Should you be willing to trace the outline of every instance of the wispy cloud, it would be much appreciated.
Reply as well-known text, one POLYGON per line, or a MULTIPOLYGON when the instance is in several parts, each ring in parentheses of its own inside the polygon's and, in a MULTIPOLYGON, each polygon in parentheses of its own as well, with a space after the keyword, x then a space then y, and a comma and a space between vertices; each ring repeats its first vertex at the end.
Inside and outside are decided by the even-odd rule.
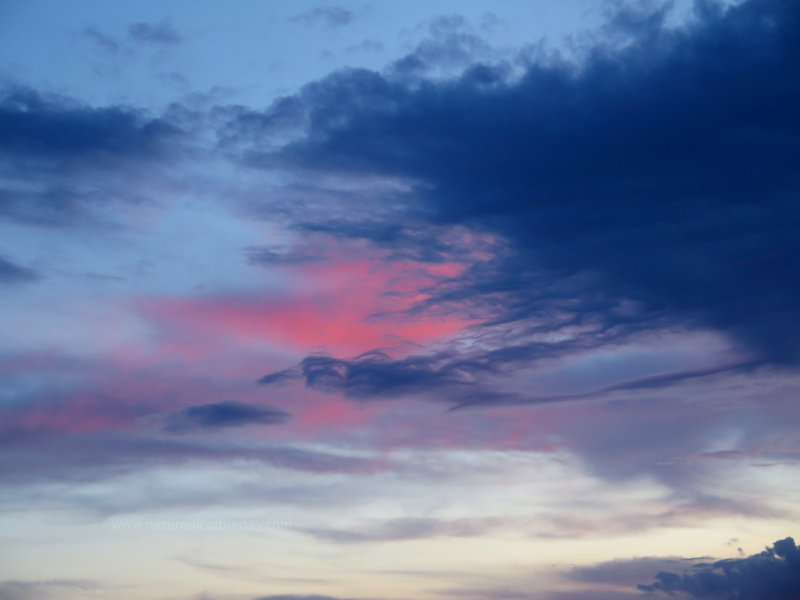
POLYGON ((0 257, 0 284, 12 284, 29 282, 37 280, 39 276, 34 270, 20 266, 1 256, 0 257))
POLYGON ((69 591, 79 594, 93 592, 104 587, 95 581, 72 579, 53 579, 51 580, 38 580, 30 581, 12 580, 0 581, 0 600, 33 600, 52 597, 53 593, 69 591))
POLYGON ((301 14, 295 16, 290 19, 291 21, 307 25, 321 25, 330 28, 342 27, 350 24, 355 19, 355 14, 348 9, 336 6, 330 6, 328 7, 318 7, 301 14))
POLYGON ((131 39, 148 43, 173 45, 181 42, 182 38, 169 21, 165 20, 158 23, 153 23, 141 22, 133 24, 128 28, 128 33, 131 39))
POLYGON ((207 429, 211 429, 252 425, 272 425, 284 423, 290 418, 290 414, 284 411, 267 406, 259 406, 237 402, 227 401, 229 402, 210 403, 186 408, 179 412, 169 415, 166 420, 166 430, 175 433, 207 429))

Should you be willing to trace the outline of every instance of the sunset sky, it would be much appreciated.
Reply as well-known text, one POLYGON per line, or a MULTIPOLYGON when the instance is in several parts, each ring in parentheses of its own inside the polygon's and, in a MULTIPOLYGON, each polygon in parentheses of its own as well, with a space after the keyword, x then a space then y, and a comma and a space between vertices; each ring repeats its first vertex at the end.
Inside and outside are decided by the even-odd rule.
POLYGON ((665 597, 752 600, 798 600, 800 590, 800 280, 800 3, 793 0, 581 0, 221 1, 8 0, 0 9, 0 600, 624 600, 665 597))

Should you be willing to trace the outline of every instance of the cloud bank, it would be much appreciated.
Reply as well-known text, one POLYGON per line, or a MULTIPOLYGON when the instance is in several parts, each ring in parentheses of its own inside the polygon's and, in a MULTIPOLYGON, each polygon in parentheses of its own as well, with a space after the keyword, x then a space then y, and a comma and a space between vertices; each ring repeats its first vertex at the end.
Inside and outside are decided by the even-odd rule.
POLYGON ((649 585, 638 585, 639 590, 650 592, 659 592, 671 596, 676 594, 692 598, 711 598, 745 600, 793 600, 800 597, 800 552, 791 536, 776 542, 761 553, 741 559, 730 559, 708 563, 697 564, 691 569, 680 574, 663 570, 656 575, 656 581, 649 585))

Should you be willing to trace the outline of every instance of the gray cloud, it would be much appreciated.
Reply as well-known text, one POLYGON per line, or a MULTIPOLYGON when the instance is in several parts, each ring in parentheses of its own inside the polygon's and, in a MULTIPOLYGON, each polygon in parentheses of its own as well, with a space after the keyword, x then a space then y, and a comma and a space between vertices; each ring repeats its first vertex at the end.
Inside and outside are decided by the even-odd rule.
POLYGON ((272 595, 259 597, 255 600, 349 600, 342 598, 321 595, 301 595, 285 594, 283 595, 272 595))
POLYGON ((206 438, 147 435, 140 433, 102 432, 79 434, 59 434, 53 431, 16 432, 3 431, 0 440, 4 452, 0 456, 0 474, 6 481, 20 484, 47 481, 85 481, 112 476, 144 468, 195 461, 217 464, 237 460, 246 460, 272 467, 311 473, 370 473, 383 468, 371 458, 311 449, 293 445, 254 443, 242 446, 236 439, 210 439, 206 438))
POLYGON ((384 521, 375 523, 355 529, 301 529, 299 530, 321 540, 339 543, 356 543, 381 542, 442 537, 472 537, 509 524, 510 519, 496 518, 444 520, 428 518, 407 518, 384 521))
POLYGON ((0 600, 39 600, 50 597, 52 593, 61 590, 70 590, 78 594, 84 592, 97 590, 100 586, 98 582, 86 580, 56 579, 38 580, 30 581, 8 580, 0 582, 0 600))

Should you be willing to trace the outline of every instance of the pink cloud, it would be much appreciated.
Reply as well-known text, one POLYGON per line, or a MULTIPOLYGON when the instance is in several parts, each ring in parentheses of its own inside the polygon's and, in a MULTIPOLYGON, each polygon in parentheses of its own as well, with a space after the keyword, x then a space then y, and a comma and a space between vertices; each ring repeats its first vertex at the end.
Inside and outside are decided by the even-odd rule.
POLYGON ((357 259, 307 266, 294 270, 294 275, 302 280, 303 285, 290 292, 245 296, 151 298, 139 302, 145 314, 163 328, 187 330, 194 336, 212 336, 217 340, 263 341, 273 346, 285 346, 293 352, 308 352, 323 347, 335 355, 354 355, 376 348, 408 343, 420 345, 458 332, 470 323, 466 318, 453 314, 404 313, 416 303, 427 298, 424 290, 443 278, 456 276, 464 267, 458 264, 424 266, 410 262, 382 263, 378 261, 357 259))

